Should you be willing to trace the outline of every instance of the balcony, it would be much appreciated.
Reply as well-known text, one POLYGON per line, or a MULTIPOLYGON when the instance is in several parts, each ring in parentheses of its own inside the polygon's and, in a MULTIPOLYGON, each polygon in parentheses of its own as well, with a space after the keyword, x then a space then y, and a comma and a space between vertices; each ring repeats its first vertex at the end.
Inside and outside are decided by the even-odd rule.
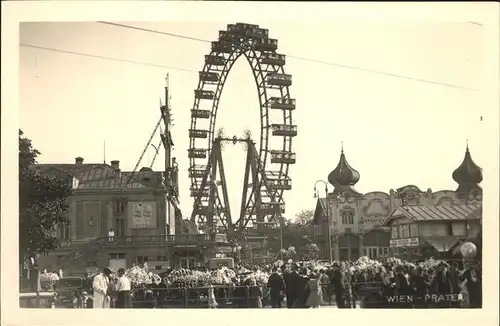
POLYGON ((290 110, 295 110, 296 106, 296 100, 294 99, 275 97, 270 97, 269 102, 271 109, 290 110))
POLYGON ((266 81, 268 85, 277 86, 291 86, 292 84, 292 75, 287 74, 275 73, 269 73, 266 77, 266 81))
POLYGON ((205 149, 200 149, 192 148, 194 149, 189 149, 188 152, 189 153, 188 156, 190 158, 198 158, 205 159, 207 156, 207 150, 205 149))
POLYGON ((296 154, 292 152, 284 151, 274 150, 272 151, 271 152, 271 163, 286 164, 292 164, 296 163, 296 154))
POLYGON ((274 51, 276 50, 278 46, 278 42, 276 39, 263 38, 256 40, 256 41, 254 45, 256 50, 261 51, 274 51))
POLYGON ((262 64, 266 64, 273 65, 281 66, 285 65, 286 61, 286 56, 281 54, 267 53, 266 53, 261 56, 260 60, 262 64))
POLYGON ((212 47, 211 45, 212 51, 220 53, 231 53, 233 50, 233 44, 228 42, 218 41, 219 42, 215 41, 217 42, 212 42, 212 47))
POLYGON ((269 127, 271 127, 273 136, 288 136, 293 137, 297 135, 297 126, 295 125, 275 124, 273 124, 269 127))
POLYGON ((132 236, 112 237, 114 238, 104 237, 98 238, 98 244, 102 247, 112 247, 126 246, 157 245, 180 244, 201 244, 215 242, 215 234, 191 234, 169 235, 163 235, 132 236))
POLYGON ((190 129, 189 132, 189 137, 192 138, 197 138, 206 139, 208 136, 208 130, 192 129, 190 129))
POLYGON ((195 93, 195 97, 199 99, 204 99, 213 100, 215 95, 213 91, 199 90, 198 89, 194 91, 195 93))
POLYGON ((209 119, 211 115, 211 111, 209 110, 204 110, 195 109, 191 110, 191 117, 194 118, 205 119, 209 119))
POLYGON ((215 83, 219 81, 219 76, 218 74, 214 72, 210 72, 200 71, 199 74, 199 79, 206 82, 213 82, 215 83))

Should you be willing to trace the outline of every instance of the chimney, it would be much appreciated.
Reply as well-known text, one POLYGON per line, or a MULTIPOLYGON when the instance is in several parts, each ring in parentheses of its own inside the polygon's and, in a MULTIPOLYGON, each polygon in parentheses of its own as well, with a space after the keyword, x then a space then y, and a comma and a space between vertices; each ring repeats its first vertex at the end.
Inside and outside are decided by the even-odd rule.
POLYGON ((121 162, 118 160, 112 160, 110 163, 112 168, 115 170, 120 170, 119 163, 121 162))
POLYGON ((75 160, 75 164, 83 164, 84 158, 80 157, 76 157, 75 160))

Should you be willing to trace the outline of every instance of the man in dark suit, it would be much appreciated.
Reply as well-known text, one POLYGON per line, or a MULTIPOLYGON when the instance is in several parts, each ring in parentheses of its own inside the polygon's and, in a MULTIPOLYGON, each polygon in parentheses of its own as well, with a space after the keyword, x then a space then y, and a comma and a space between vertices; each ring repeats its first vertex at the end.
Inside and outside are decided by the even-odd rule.
MULTIPOLYGON (((412 294, 412 293, 407 276, 403 273, 403 269, 402 266, 396 266, 395 271, 394 280, 396 291, 396 295, 400 297, 403 296, 408 296, 412 294)), ((412 308, 411 305, 411 301, 409 300, 400 300, 398 306, 400 308, 412 308)))
POLYGON ((293 264, 291 270, 287 271, 283 276, 285 284, 286 292, 287 304, 287 308, 294 308, 294 303, 298 296, 299 290, 301 283, 301 278, 297 271, 298 267, 296 264, 293 264))
POLYGON ((270 289, 271 304, 272 308, 281 308, 281 303, 283 298, 283 294, 286 289, 285 283, 282 276, 278 272, 278 268, 273 268, 272 274, 270 276, 268 280, 268 286, 270 289))
POLYGON ((474 264, 467 268, 462 276, 466 281, 466 285, 469 297, 469 308, 482 308, 482 276, 481 271, 478 265, 474 264))
POLYGON ((332 284, 335 295, 335 300, 338 308, 345 308, 344 288, 343 279, 343 275, 339 265, 335 262, 332 267, 333 267, 332 278, 331 276, 330 283, 332 284))
MULTIPOLYGON (((437 271, 434 279, 436 291, 438 296, 442 296, 442 295, 446 296, 452 293, 452 289, 451 280, 450 274, 447 268, 447 263, 441 262, 438 267, 438 271, 437 271)), ((436 301, 437 307, 444 308, 450 307, 451 302, 446 300, 441 301, 437 302, 436 301)))

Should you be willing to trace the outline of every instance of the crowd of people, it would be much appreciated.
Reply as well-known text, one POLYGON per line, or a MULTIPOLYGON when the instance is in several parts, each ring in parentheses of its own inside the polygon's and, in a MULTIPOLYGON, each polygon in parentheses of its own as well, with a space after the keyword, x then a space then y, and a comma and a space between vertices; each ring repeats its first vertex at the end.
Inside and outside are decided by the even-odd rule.
MULTIPOLYGON (((340 308, 480 308, 482 304, 482 286, 480 265, 476 262, 451 262, 432 260, 417 263, 407 262, 394 258, 381 262, 363 257, 354 262, 344 262, 323 263, 315 261, 297 262, 292 261, 261 265, 237 264, 234 269, 222 268, 215 271, 200 270, 170 270, 160 275, 154 275, 150 272, 143 275, 150 275, 150 281, 145 284, 137 278, 123 269, 118 269, 116 277, 109 268, 105 268, 98 274, 93 277, 92 287, 84 299, 87 307, 100 308, 164 308, 176 299, 184 302, 187 308, 189 302, 197 302, 209 308, 229 307, 236 308, 318 308, 325 305, 335 305, 340 308), (88 295, 92 291, 94 296, 88 295)), ((144 267, 133 268, 142 272, 144 267)))

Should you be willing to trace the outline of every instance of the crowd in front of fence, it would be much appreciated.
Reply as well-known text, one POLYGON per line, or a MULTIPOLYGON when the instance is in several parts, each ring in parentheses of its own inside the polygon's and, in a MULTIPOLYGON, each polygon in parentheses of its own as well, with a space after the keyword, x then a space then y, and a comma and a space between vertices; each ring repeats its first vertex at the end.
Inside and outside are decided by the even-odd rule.
POLYGON ((74 298, 74 307, 79 308, 262 308, 316 308, 327 305, 345 308, 480 308, 482 304, 481 266, 478 262, 446 261, 429 260, 418 263, 405 262, 394 258, 383 262, 374 261, 367 258, 362 258, 355 262, 334 262, 329 264, 314 262, 278 262, 269 266, 255 267, 251 270, 240 268, 231 269, 221 268, 215 271, 173 270, 162 276, 151 275, 151 273, 138 274, 141 267, 136 267, 136 272, 120 271, 118 277, 113 277, 109 269, 105 269, 93 278, 92 288, 78 293, 74 298), (151 280, 140 286, 145 274, 151 276, 151 280))

